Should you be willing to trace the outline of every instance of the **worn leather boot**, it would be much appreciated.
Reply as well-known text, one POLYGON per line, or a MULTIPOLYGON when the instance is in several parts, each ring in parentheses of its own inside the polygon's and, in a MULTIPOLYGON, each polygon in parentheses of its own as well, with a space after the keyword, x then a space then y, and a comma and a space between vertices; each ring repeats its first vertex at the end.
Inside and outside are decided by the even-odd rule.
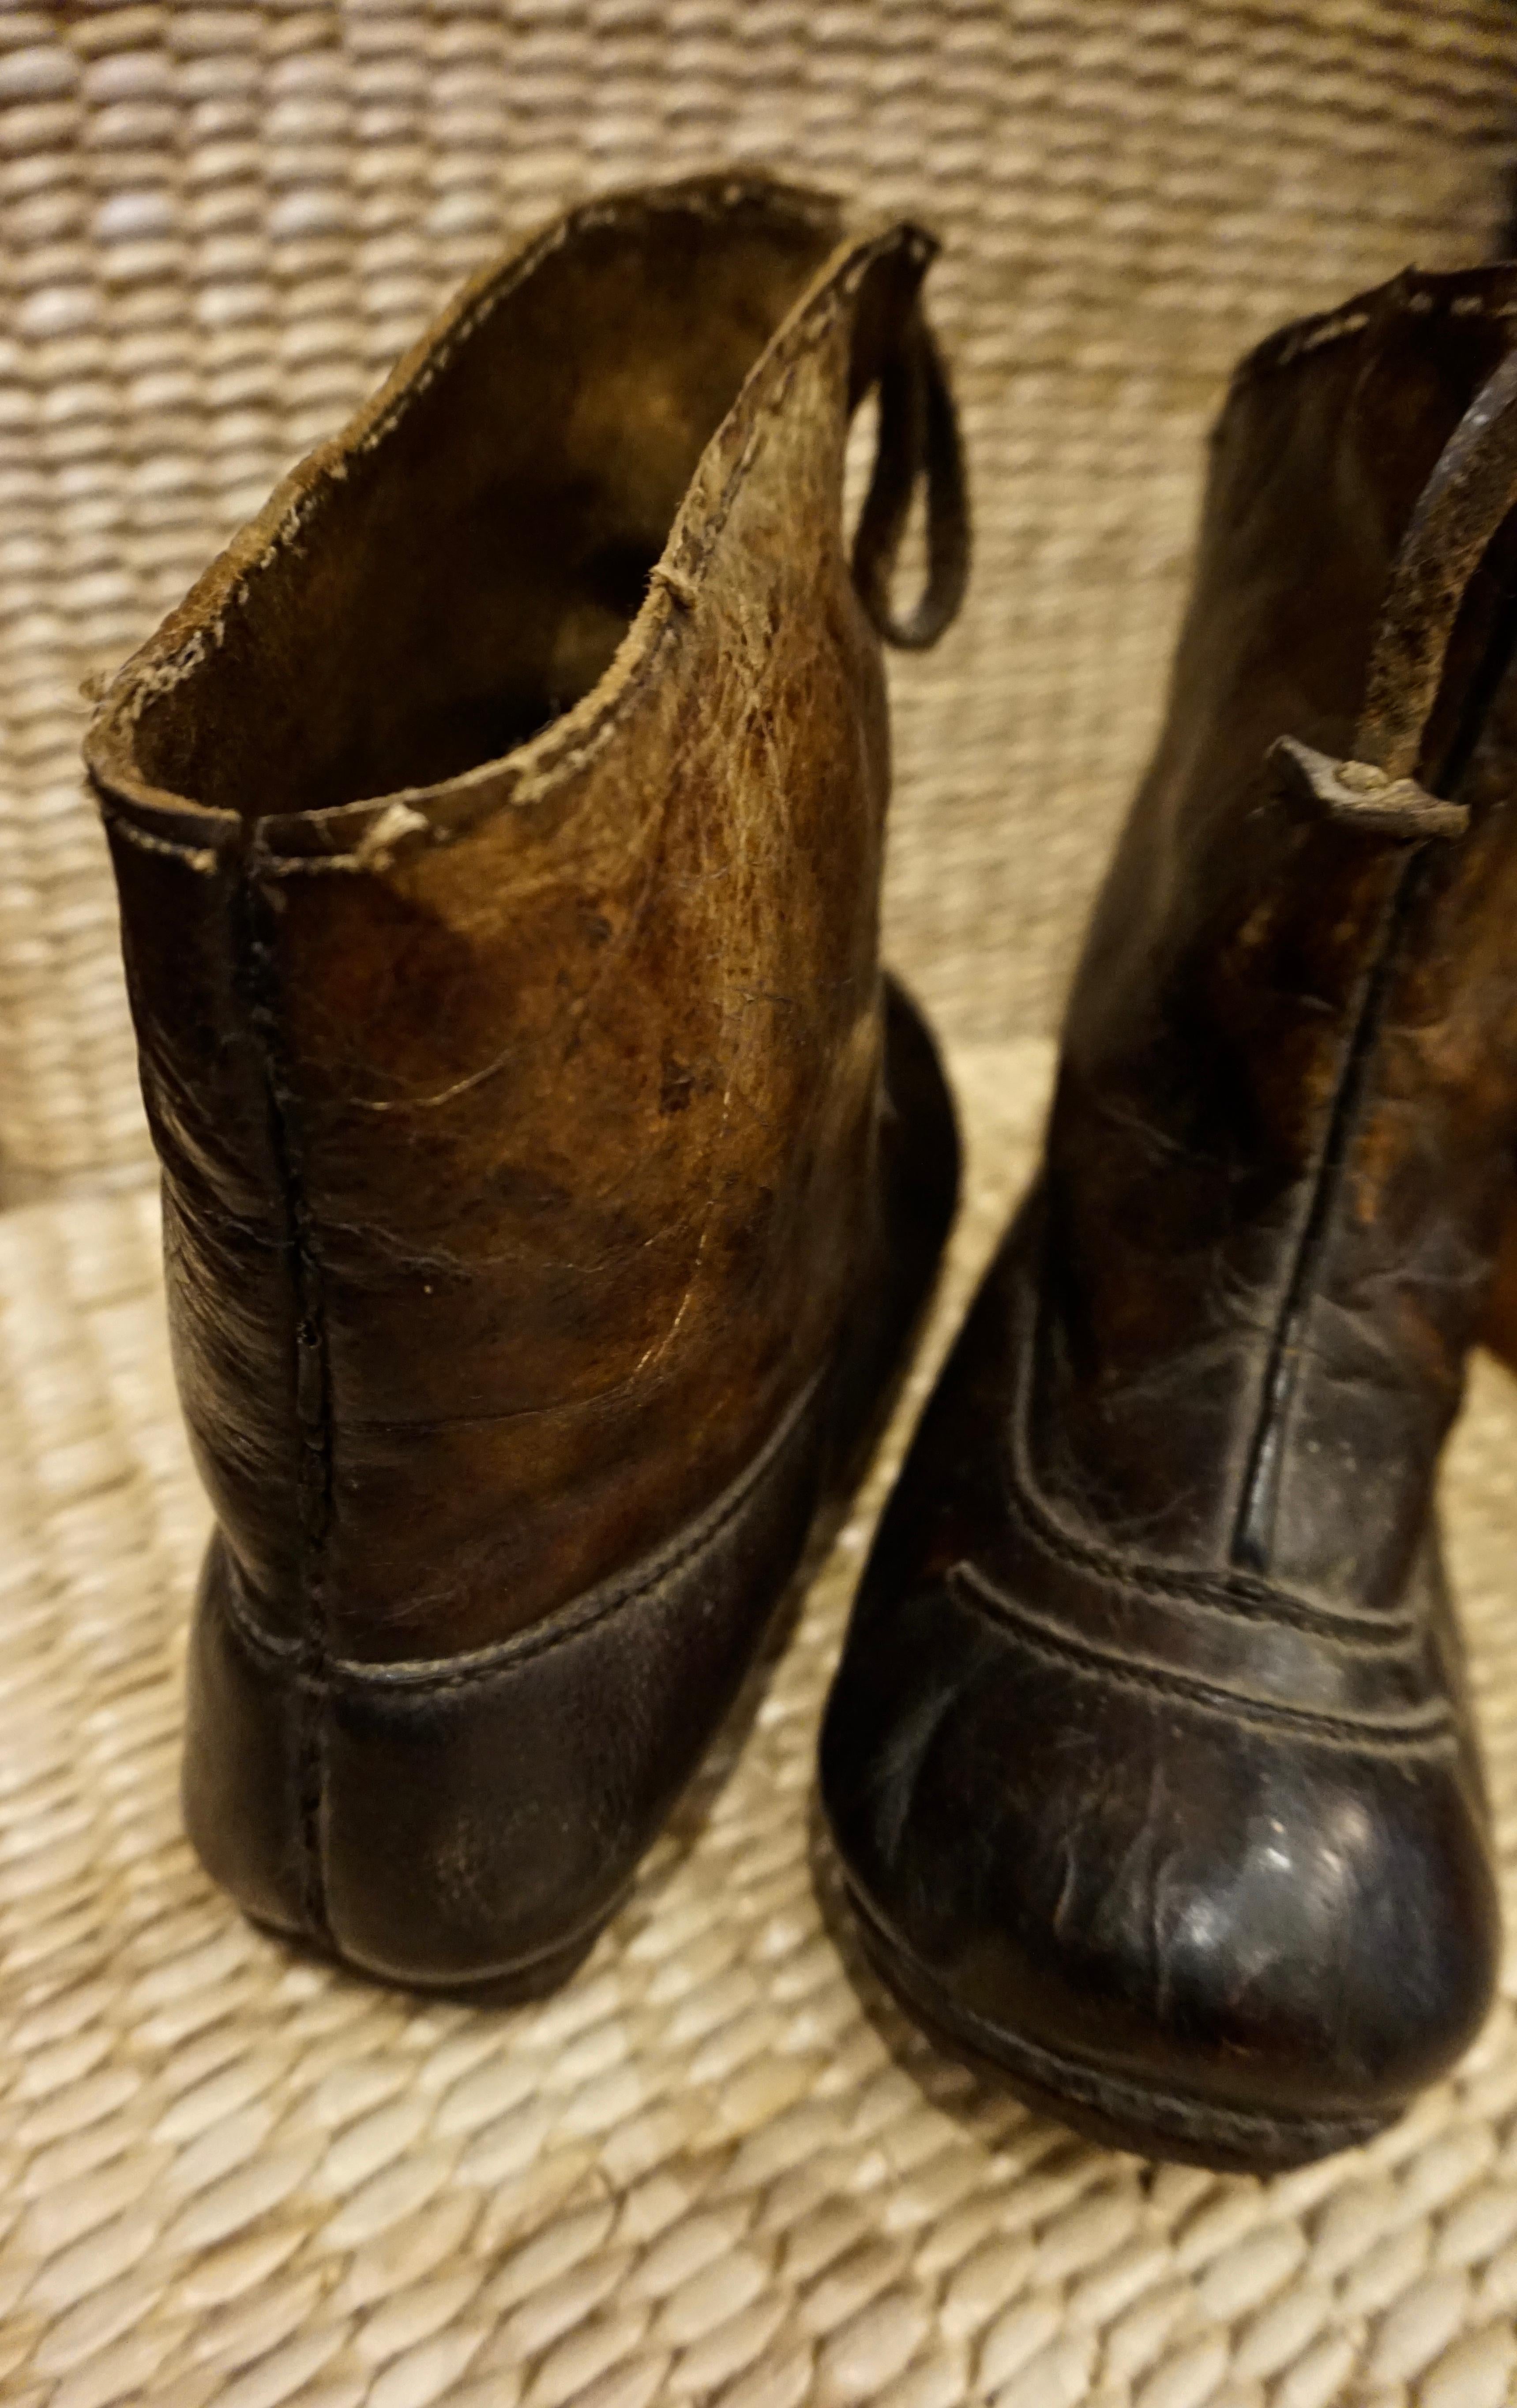
POLYGON ((997 1256, 931 1405, 868 1567, 824 1728, 823 1799, 869 1948, 909 2007, 1079 2128, 1146 2154, 1264 2171, 1364 2140, 1459 2057, 1490 2002, 1499 1935, 1481 1784, 1439 1558, 1434 1481, 1512 1196, 1517 1115, 1517 547, 1509 515, 1517 497, 1517 267, 1414 277, 1270 340, 1241 366, 1217 431, 1196 581, 1158 754, 1116 853, 1073 991, 1041 1180, 997 1256))
POLYGON ((909 224, 846 228, 832 200, 755 179, 710 179, 594 203, 554 223, 473 283, 344 433, 300 466, 110 688, 87 743, 113 847, 145 1095, 161 1162, 172 1339, 186 1420, 217 1516, 191 1650, 185 1807, 202 1859, 253 1916, 388 1978, 541 1987, 574 1963, 613 1907, 739 1685, 823 1496, 849 1481, 929 1284, 955 1194, 952 1115, 924 1027, 877 968, 887 726, 878 632, 928 642, 957 605, 966 543, 952 408, 916 298, 932 245, 909 224), (880 446, 852 574, 841 535, 844 442, 852 406, 878 387, 880 446), (912 621, 890 620, 887 571, 915 483, 928 484, 930 580, 912 621))

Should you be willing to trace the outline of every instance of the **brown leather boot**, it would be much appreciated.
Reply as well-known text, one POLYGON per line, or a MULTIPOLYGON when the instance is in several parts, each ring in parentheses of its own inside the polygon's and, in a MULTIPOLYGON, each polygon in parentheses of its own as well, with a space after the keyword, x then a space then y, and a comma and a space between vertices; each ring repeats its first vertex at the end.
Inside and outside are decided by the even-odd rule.
POLYGON ((1195 593, 1179 652, 1167 725, 1099 901, 1071 1003, 1042 1179, 998 1255, 931 1406, 869 1566, 823 1733, 824 1800, 869 1945, 908 2005, 1080 2128, 1142 2152, 1262 2171, 1367 2137, 1460 2056, 1490 2002, 1499 1939, 1481 1784, 1438 1555, 1434 1475, 1493 1278, 1517 1139, 1517 545, 1510 514, 1517 498, 1517 267, 1398 282, 1268 342, 1241 366, 1217 432, 1195 593))
POLYGON ((916 297, 932 245, 909 224, 847 229, 831 199, 754 179, 707 179, 594 203, 553 224, 472 284, 344 434, 301 466, 111 687, 87 743, 114 851, 145 1094, 163 1168, 169 1305, 184 1412, 217 1515, 191 1654, 185 1812, 203 1861, 254 1916, 384 1975, 414 1982, 551 1981, 589 1946, 731 1701, 823 1494, 847 1482, 927 1289, 954 1200, 956 1140, 931 1040, 876 960, 888 742, 878 632, 928 642, 957 606, 966 548, 952 413, 916 297), (880 458, 852 576, 840 535, 844 437, 854 404, 880 391, 880 458), (920 471, 928 482, 931 580, 912 622, 889 621, 888 563, 920 471))

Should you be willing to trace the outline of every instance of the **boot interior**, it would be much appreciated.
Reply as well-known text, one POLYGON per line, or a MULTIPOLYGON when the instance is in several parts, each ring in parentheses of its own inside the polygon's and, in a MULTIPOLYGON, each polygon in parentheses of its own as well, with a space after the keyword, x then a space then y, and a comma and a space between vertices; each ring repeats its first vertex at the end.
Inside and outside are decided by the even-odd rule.
POLYGON ((226 601, 218 636, 191 672, 147 700, 132 736, 137 771, 150 783, 208 806, 254 814, 320 809, 441 781, 511 751, 580 700, 604 675, 643 597, 699 458, 765 345, 833 246, 838 229, 823 208, 756 198, 723 208, 633 209, 571 233, 487 313, 370 449, 347 453, 344 473, 321 475, 297 538, 249 570, 226 601))

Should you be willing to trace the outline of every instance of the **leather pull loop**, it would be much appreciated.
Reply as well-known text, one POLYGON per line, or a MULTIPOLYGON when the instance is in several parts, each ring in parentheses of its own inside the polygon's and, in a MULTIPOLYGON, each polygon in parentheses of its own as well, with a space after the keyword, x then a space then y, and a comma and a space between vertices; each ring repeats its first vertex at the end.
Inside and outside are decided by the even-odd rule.
POLYGON ((853 542, 852 572, 861 598, 880 638, 902 650, 923 650, 933 645, 956 616, 967 581, 969 546, 966 491, 955 408, 939 353, 921 313, 914 308, 882 364, 878 380, 879 430, 874 467, 853 542), (897 617, 890 595, 891 581, 917 485, 924 480, 927 517, 927 574, 923 594, 908 617, 897 617))
POLYGON ((1517 500, 1517 353, 1516 350, 1509 352, 1466 410, 1424 488, 1398 552, 1372 649, 1355 748, 1357 756, 1396 780, 1414 774, 1425 727, 1438 695, 1450 639, 1471 577, 1517 500))
POLYGON ((1362 759, 1337 760, 1286 736, 1276 740, 1268 755, 1284 796, 1325 815, 1337 824, 1395 841, 1413 843, 1431 838, 1458 838, 1466 832, 1470 815, 1467 806, 1432 797, 1413 778, 1392 779, 1385 771, 1362 759))
POLYGON ((1463 834, 1468 811, 1429 796, 1414 778, 1428 721, 1439 692, 1450 640, 1472 575, 1517 501, 1517 349, 1508 353, 1466 410, 1424 487, 1398 551, 1373 641, 1352 758, 1337 762, 1289 737, 1279 738, 1268 755, 1285 791, 1324 808, 1337 823, 1405 841, 1463 834))

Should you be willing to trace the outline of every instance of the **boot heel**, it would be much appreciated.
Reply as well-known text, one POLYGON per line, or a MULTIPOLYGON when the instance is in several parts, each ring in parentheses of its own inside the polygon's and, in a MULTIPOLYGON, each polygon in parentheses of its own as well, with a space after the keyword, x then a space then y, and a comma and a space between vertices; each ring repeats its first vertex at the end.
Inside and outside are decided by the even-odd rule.
POLYGON ((311 1817, 302 1812, 300 1694, 293 1656, 282 1665, 273 1645, 255 1643, 230 1616, 225 1602, 230 1577, 219 1535, 207 1552, 193 1619, 186 1678, 188 1695, 181 1793, 187 1832, 207 1871, 234 1896, 250 1920, 285 1937, 318 1942, 323 1936, 313 1908, 308 1865, 311 1817))
POLYGON ((694 1770, 712 1727, 737 1695, 800 1553, 818 1501, 834 1383, 822 1378, 802 1394, 755 1458, 708 1510, 624 1575, 586 1593, 514 1639, 464 1656, 392 1664, 328 1660, 252 1623, 224 1543, 212 1541, 198 1598, 188 1670, 183 1801, 187 1831, 206 1868, 252 1919, 367 1974, 420 1989, 490 1986, 525 1998, 570 1971, 625 1895, 637 1864, 694 1770))
POLYGON ((428 1990, 458 1991, 505 2006, 545 1997, 575 1972, 625 1898, 630 1882, 610 1860, 566 1939, 553 1928, 552 1900, 535 1920, 530 1895, 508 1911, 491 1881, 490 1857, 508 1820, 471 1812, 478 1749, 500 1729, 499 1701, 441 1686, 422 1705, 376 1693, 336 1695, 287 1648, 252 1631, 231 1600, 231 1575, 221 1548, 213 1542, 200 1589, 190 1654, 182 1801, 188 1833, 205 1867, 257 1927, 369 1975, 428 1990), (334 1826, 339 1836, 341 1895, 327 1896, 334 1826))

